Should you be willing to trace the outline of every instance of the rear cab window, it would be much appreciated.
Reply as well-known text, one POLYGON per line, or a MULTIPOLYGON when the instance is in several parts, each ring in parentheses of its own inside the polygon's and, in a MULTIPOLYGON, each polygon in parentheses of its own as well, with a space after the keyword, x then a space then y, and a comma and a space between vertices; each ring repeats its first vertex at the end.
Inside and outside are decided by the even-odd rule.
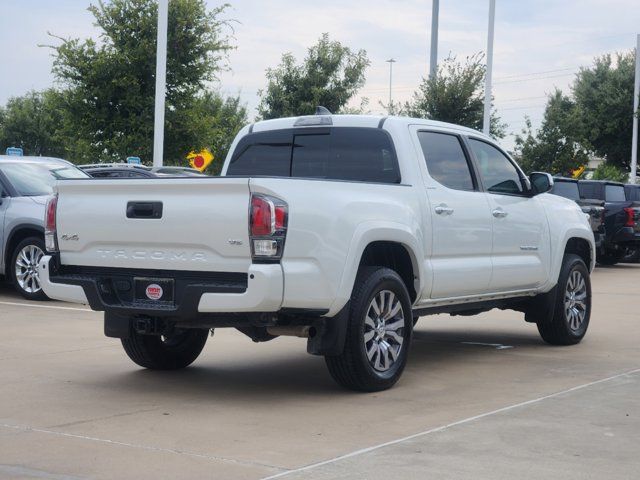
POLYGON ((623 185, 611 185, 607 184, 605 187, 605 200, 608 202, 622 202, 626 201, 626 197, 623 185))
POLYGON ((598 184, 592 183, 579 182, 578 186, 581 199, 589 199, 606 200, 602 194, 598 184))
POLYGON ((401 179, 395 150, 390 136, 385 130, 373 128, 349 127, 291 129, 252 133, 241 139, 230 161, 226 176, 270 176, 384 183, 400 183, 401 179))

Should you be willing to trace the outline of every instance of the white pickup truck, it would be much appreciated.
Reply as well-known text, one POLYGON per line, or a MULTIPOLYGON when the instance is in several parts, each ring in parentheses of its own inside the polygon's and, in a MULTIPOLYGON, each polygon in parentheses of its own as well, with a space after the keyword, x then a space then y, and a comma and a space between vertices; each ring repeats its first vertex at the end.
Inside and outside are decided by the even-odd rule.
POLYGON ((285 334, 306 337, 308 352, 324 356, 331 375, 341 385, 366 392, 389 388, 397 381, 406 365, 414 322, 419 316, 437 313, 470 315, 496 308, 521 310, 547 343, 567 345, 579 342, 587 331, 591 309, 590 273, 595 261, 594 237, 586 217, 575 202, 546 193, 554 182, 548 174, 536 173, 527 178, 513 160, 491 139, 471 129, 433 121, 392 117, 320 115, 264 121, 247 126, 237 135, 219 178, 88 180, 61 181, 47 206, 46 229, 47 254, 38 266, 42 286, 48 297, 86 304, 105 313, 105 335, 119 338, 131 360, 152 370, 188 367, 199 355, 211 329, 233 326, 259 343, 285 334))

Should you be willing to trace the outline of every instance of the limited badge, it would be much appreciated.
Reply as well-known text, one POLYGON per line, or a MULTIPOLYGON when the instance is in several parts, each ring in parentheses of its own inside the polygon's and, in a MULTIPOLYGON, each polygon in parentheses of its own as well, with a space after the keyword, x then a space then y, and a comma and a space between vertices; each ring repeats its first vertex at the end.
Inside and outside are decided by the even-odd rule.
POLYGON ((163 293, 163 290, 161 286, 157 284, 151 284, 146 287, 146 295, 149 299, 154 300, 158 300, 162 297, 163 293))

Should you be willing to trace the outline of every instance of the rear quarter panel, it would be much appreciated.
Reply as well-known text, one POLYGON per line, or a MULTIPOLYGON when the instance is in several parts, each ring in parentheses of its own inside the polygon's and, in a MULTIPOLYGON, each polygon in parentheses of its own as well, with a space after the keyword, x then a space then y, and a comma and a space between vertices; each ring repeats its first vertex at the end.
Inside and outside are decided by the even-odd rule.
MULTIPOLYGON (((367 244, 373 241, 395 241, 404 245, 412 257, 415 272, 421 280, 421 246, 424 240, 421 222, 419 198, 411 186, 287 178, 253 178, 250 183, 250 191, 276 196, 289 203, 289 223, 282 264, 284 275, 284 294, 283 307, 294 308, 330 309, 329 316, 337 313, 346 303, 351 293, 361 256, 367 244)), ((422 290, 416 285, 416 291, 422 290)))

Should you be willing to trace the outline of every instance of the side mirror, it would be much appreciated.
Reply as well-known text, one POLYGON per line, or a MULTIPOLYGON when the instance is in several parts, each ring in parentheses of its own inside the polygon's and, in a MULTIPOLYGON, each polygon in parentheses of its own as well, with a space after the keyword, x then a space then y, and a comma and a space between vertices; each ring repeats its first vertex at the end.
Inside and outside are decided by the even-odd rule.
POLYGON ((529 177, 531 185, 531 192, 533 196, 538 195, 550 191, 553 187, 554 183, 553 178, 549 173, 539 172, 533 172, 529 177))

